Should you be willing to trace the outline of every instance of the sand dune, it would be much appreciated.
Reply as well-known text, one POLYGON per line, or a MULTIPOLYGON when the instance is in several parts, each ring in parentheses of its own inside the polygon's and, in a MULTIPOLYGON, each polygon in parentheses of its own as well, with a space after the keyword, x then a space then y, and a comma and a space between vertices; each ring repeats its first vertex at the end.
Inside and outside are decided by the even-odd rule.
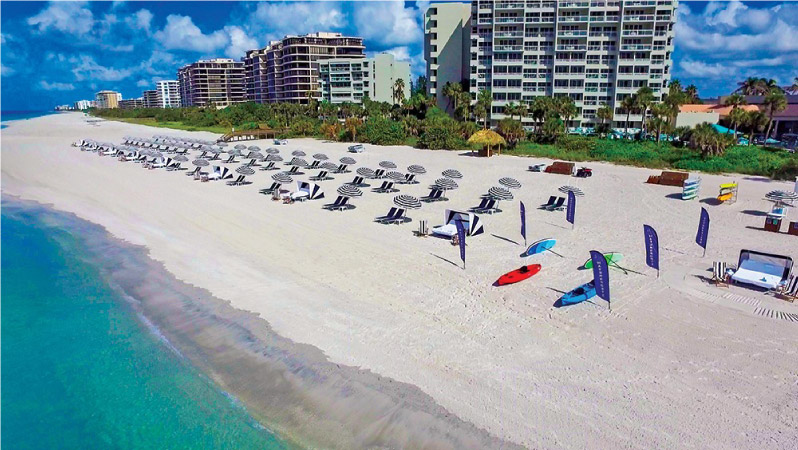
MULTIPOLYGON (((793 186, 757 177, 704 175, 701 199, 715 196, 718 183, 740 181, 739 199, 733 206, 675 199, 676 188, 643 184, 651 170, 592 163, 595 175, 587 180, 525 171, 535 160, 504 156, 481 160, 459 152, 368 146, 355 167, 375 167, 386 158, 403 167, 419 163, 429 170, 418 185, 401 187, 401 192, 421 197, 442 170, 455 167, 465 175, 447 202, 429 204, 409 213, 415 222, 397 227, 371 222, 390 208, 392 195, 366 192, 349 212, 322 211, 321 204, 335 200, 335 188, 354 174, 322 182, 326 201, 282 205, 257 192, 271 183, 270 172, 256 172, 252 185, 237 187, 192 181, 184 176, 79 151, 68 144, 82 137, 119 143, 122 136, 164 134, 215 137, 207 133, 190 133, 109 122, 90 127, 79 114, 64 114, 11 123, 2 136, 2 193, 48 204, 106 227, 115 236, 150 249, 150 256, 183 281, 205 289, 239 309, 259 314, 283 337, 321 349, 332 362, 365 369, 420 388, 446 410, 502 439, 533 448, 674 448, 794 448, 798 438, 798 323, 762 316, 756 308, 798 313, 798 307, 744 288, 717 289, 701 281, 714 259, 735 263, 741 247, 798 257, 798 238, 761 231, 766 192, 793 186), (467 270, 461 269, 457 248, 442 239, 414 237, 417 219, 439 224, 446 208, 464 209, 478 204, 480 195, 507 175, 524 184, 501 214, 482 216, 486 234, 468 239, 467 270), (593 250, 624 252, 623 266, 641 274, 611 270, 612 312, 601 300, 560 309, 552 307, 560 294, 592 279, 590 271, 578 269, 593 250), (524 283, 503 288, 491 286, 498 276, 520 265, 519 198, 528 206, 528 240, 556 237, 558 254, 537 258, 544 270, 524 283), (576 228, 572 230, 561 213, 535 209, 565 184, 579 186, 585 193, 578 203, 576 228), (656 227, 662 249, 662 277, 644 266, 642 224, 656 227), (712 220, 707 256, 693 243, 701 206, 708 207, 712 220)), ((296 138, 286 148, 325 153, 335 161, 345 154, 347 144, 296 138)), ((251 142, 265 148, 271 143, 251 142)))

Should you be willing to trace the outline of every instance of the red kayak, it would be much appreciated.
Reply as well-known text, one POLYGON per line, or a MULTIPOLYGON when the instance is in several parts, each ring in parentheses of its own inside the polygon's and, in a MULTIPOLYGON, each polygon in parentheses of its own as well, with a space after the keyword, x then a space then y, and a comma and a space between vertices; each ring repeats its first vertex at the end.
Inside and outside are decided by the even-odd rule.
POLYGON ((525 266, 507 273, 503 275, 497 280, 497 284, 500 286, 516 283, 524 280, 538 273, 542 267, 540 264, 534 264, 525 266))

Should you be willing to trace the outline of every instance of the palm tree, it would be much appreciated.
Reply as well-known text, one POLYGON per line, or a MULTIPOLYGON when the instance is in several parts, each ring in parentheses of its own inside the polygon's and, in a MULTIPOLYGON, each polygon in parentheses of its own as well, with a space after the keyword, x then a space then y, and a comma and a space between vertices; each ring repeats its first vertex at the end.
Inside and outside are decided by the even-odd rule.
POLYGON ((710 123, 702 123, 695 127, 690 136, 689 147, 700 150, 703 156, 710 156, 721 155, 732 142, 731 138, 726 134, 719 133, 710 123))
POLYGON ((738 93, 734 93, 727 97, 724 101, 724 106, 733 106, 731 107, 736 108, 739 106, 747 104, 746 98, 742 94, 738 93))
POLYGON ((657 130, 657 135, 656 140, 659 144, 660 140, 660 137, 664 128, 666 128, 669 124, 668 120, 670 113, 671 109, 667 104, 663 103, 659 103, 653 105, 651 109, 653 117, 650 122, 650 125, 657 130))
POLYGON ((728 119, 730 123, 733 127, 734 133, 734 138, 736 142, 738 126, 744 123, 746 119, 746 112, 743 108, 734 107, 728 115, 728 119))
POLYGON ((447 97, 450 103, 453 107, 452 111, 456 111, 458 106, 458 100, 460 99, 460 95, 463 91, 461 83, 457 83, 447 82, 444 86, 442 91, 443 95, 447 97))
POLYGON ((475 110, 476 115, 476 106, 480 106, 480 110, 484 115, 483 128, 488 128, 487 125, 491 115, 492 99, 492 92, 488 89, 484 89, 479 92, 476 103, 475 110))
POLYGON ((398 78, 395 82, 393 86, 393 99, 395 104, 401 104, 401 103, 405 96, 404 94, 405 84, 404 79, 398 78))
POLYGON ((641 121, 641 126, 644 136, 645 134, 645 123, 648 110, 654 100, 653 93, 652 89, 648 87, 642 87, 638 89, 635 95, 636 99, 636 105, 641 111, 642 116, 641 121))
POLYGON ((630 116, 633 110, 637 107, 637 103, 636 99, 634 95, 630 95, 622 99, 621 104, 621 109, 626 113, 625 132, 624 131, 625 136, 628 136, 628 130, 629 126, 630 116))
POLYGON ((605 131, 605 125, 606 121, 612 121, 613 117, 613 111, 611 107, 607 103, 603 103, 596 111, 596 116, 600 121, 603 134, 605 131))
POLYGON ((738 82, 738 89, 734 91, 743 95, 757 95, 761 93, 761 80, 756 77, 748 77, 747 79, 741 82, 738 82))
POLYGON ((791 94, 795 95, 794 94, 798 93, 798 77, 795 77, 793 81, 791 86, 790 86, 785 90, 788 90, 791 94))
POLYGON ((762 112, 758 110, 747 112, 744 121, 744 123, 749 129, 748 146, 752 145, 754 133, 763 129, 769 122, 767 115, 762 112))
POLYGON ((505 115, 509 116, 511 119, 518 113, 520 117, 519 106, 519 105, 514 102, 509 102, 505 107, 504 111, 505 115))
POLYGON ((763 104, 767 111, 769 121, 765 135, 766 141, 769 137, 773 121, 773 116, 777 113, 783 111, 787 106, 787 100, 785 95, 780 89, 771 91, 764 97, 763 104))
POLYGON ((771 92, 782 92, 782 90, 775 80, 771 79, 766 80, 765 78, 760 79, 761 93, 762 95, 766 95, 771 92))

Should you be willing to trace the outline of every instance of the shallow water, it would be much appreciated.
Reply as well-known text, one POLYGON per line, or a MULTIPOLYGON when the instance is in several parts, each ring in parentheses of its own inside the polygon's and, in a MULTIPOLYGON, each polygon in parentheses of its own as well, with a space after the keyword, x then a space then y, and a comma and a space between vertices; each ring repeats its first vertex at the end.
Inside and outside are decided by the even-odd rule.
POLYGON ((132 305, 128 299, 104 278, 102 270, 81 254, 85 236, 76 231, 53 226, 39 210, 13 205, 4 200, 2 214, 2 411, 2 439, 5 448, 285 448, 285 444, 251 417, 245 408, 184 359, 132 305))

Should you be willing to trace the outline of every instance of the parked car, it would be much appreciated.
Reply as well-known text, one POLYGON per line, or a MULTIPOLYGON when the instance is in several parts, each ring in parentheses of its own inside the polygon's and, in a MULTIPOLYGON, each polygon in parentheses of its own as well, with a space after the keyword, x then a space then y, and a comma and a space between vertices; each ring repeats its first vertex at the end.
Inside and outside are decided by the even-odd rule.
POLYGON ((274 139, 274 145, 288 145, 288 141, 285 139, 274 139))
POLYGON ((348 151, 352 153, 361 153, 365 151, 365 147, 361 144, 356 144, 348 147, 348 151))

